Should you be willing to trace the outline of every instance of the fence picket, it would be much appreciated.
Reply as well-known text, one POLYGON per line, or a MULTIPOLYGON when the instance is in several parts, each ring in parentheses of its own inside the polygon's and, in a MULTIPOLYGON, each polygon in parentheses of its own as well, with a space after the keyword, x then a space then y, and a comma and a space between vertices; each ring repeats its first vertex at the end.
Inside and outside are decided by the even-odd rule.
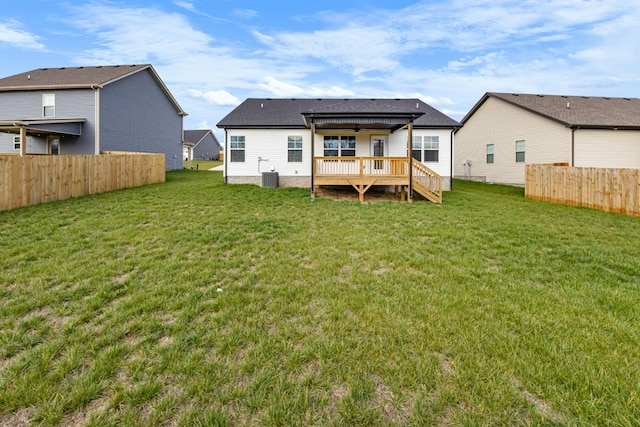
POLYGON ((109 152, 99 156, 89 155, 51 156, 34 155, 20 156, 0 156, 0 211, 57 200, 62 200, 74 197, 161 182, 165 182, 165 163, 164 154, 109 152))
POLYGON ((551 165, 532 164, 525 167, 525 197, 535 200, 540 200, 570 205, 583 206, 600 210, 635 216, 640 216, 640 169, 585 168, 551 165))

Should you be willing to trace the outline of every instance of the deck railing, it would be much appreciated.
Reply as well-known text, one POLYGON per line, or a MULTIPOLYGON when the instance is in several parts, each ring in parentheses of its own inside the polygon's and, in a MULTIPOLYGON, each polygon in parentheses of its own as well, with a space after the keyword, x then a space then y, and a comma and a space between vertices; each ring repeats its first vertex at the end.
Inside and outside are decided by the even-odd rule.
POLYGON ((438 203, 442 203, 442 177, 416 160, 412 158, 412 177, 410 177, 409 162, 406 157, 315 157, 314 185, 352 185, 360 194, 360 201, 364 200, 364 194, 372 186, 377 185, 396 186, 396 192, 400 188, 415 191, 432 201, 438 203))
POLYGON ((338 176, 367 177, 365 176, 379 177, 383 176, 392 177, 408 176, 409 172, 407 159, 403 157, 315 157, 316 164, 315 173, 316 176, 338 176))

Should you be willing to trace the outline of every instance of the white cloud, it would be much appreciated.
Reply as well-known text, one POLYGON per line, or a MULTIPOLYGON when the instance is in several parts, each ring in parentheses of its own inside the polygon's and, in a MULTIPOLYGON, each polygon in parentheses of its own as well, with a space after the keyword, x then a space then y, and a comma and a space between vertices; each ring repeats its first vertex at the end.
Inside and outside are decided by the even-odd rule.
POLYGON ((206 120, 205 121, 201 121, 197 126, 198 129, 212 129, 212 128, 206 120))
POLYGON ((198 98, 202 98, 206 100, 210 103, 216 105, 235 106, 239 105, 241 101, 236 97, 224 90, 211 91, 205 92, 195 89, 191 89, 187 92, 192 96, 198 98))
POLYGON ((259 14, 256 10, 250 9, 236 9, 232 11, 232 14, 237 17, 242 19, 249 20, 254 18, 258 16, 259 14))
POLYGON ((192 12, 195 12, 196 10, 194 4, 190 2, 182 1, 174 1, 174 4, 177 6, 192 12))
POLYGON ((188 53, 197 51, 211 42, 211 37, 203 32, 193 29, 183 15, 166 13, 153 9, 118 8, 96 4, 89 4, 77 9, 70 21, 71 24, 90 34, 96 38, 96 43, 102 47, 82 52, 79 56, 78 62, 91 63, 118 63, 165 62, 175 60, 181 52, 188 53))
POLYGON ((45 46, 38 41, 39 37, 22 29, 22 25, 16 20, 11 19, 4 22, 0 22, 0 44, 6 44, 21 48, 36 50, 43 50, 45 46))
POLYGON ((272 94, 279 97, 348 97, 354 95, 353 91, 335 86, 325 87, 321 87, 314 85, 307 87, 298 86, 280 81, 273 77, 266 77, 260 85, 263 89, 272 94))
POLYGON ((454 101, 448 97, 436 97, 425 95, 421 93, 417 92, 412 92, 414 93, 409 93, 405 95, 399 96, 402 97, 413 98, 417 98, 423 101, 432 106, 451 106, 456 105, 454 101))
POLYGON ((302 59, 306 57, 314 58, 325 62, 331 67, 335 67, 344 72, 349 72, 356 76, 374 70, 391 70, 399 63, 394 58, 398 52, 405 51, 407 47, 402 45, 402 37, 395 29, 370 26, 362 27, 354 25, 334 30, 322 30, 309 33, 294 33, 286 32, 273 35, 268 35, 254 31, 256 39, 270 48, 269 55, 274 57, 302 59))

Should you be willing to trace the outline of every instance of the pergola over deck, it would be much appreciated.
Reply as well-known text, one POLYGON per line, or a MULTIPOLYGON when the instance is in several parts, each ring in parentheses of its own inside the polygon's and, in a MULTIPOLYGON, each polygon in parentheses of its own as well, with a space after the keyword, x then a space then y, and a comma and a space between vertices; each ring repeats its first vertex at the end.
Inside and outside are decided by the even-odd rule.
POLYGON ((373 100, 359 100, 357 103, 346 101, 303 113, 306 124, 311 130, 313 141, 318 130, 338 130, 343 129, 357 132, 362 129, 371 130, 387 130, 391 133, 407 127, 407 157, 316 157, 312 143, 312 197, 314 197, 318 185, 349 185, 354 187, 360 195, 360 200, 364 202, 364 195, 373 185, 392 186, 399 188, 406 188, 408 201, 412 202, 412 194, 414 189, 433 201, 441 202, 442 178, 418 162, 412 162, 411 155, 412 127, 413 122, 424 114, 417 102, 414 109, 406 105, 389 105, 373 100), (416 188, 414 188, 414 173, 422 177, 416 188))

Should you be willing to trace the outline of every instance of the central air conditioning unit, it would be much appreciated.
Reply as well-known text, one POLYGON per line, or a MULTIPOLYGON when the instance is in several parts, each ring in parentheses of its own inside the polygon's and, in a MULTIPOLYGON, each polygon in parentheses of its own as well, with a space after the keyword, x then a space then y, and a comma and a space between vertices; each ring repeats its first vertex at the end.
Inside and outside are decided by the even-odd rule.
POLYGON ((268 172, 262 172, 262 188, 277 188, 279 185, 279 177, 278 172, 272 171, 268 172))

